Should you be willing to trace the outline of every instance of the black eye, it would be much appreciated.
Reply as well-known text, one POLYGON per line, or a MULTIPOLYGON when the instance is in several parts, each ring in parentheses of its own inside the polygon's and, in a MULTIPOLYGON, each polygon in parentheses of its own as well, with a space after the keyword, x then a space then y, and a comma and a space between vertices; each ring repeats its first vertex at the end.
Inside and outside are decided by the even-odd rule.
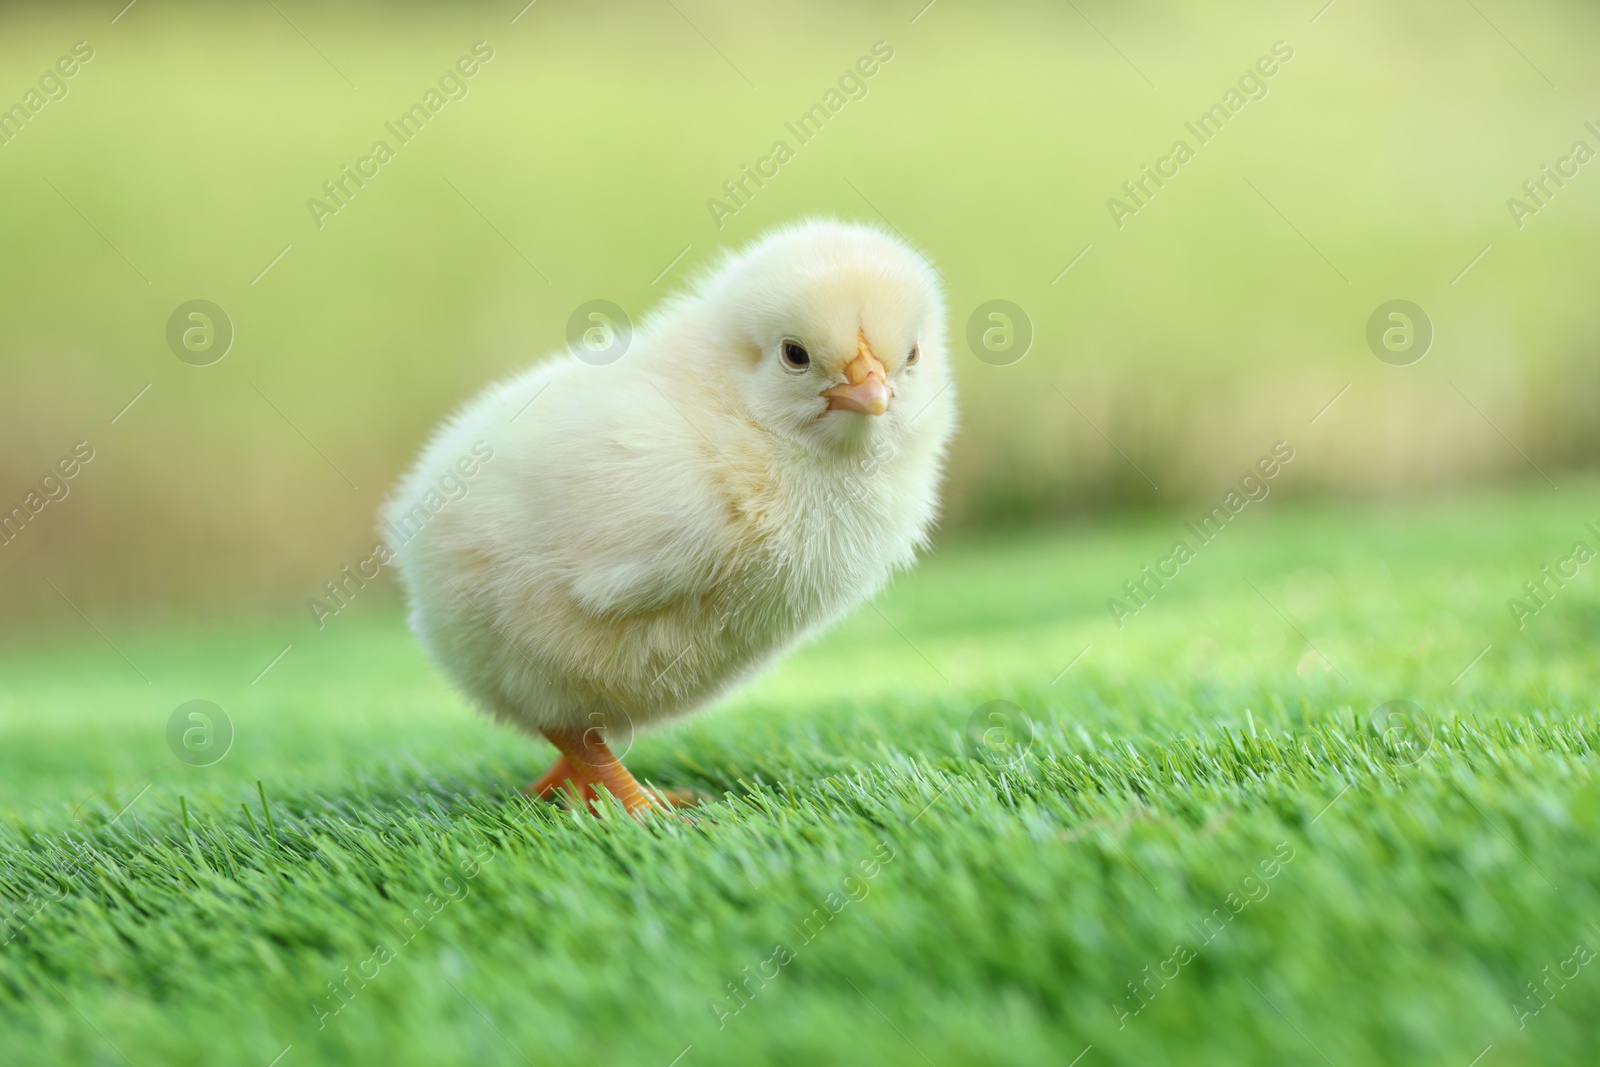
POLYGON ((918 362, 920 355, 920 345, 914 344, 906 360, 907 365, 913 365, 918 362))
POLYGON ((783 340, 781 347, 782 358, 789 367, 796 369, 802 369, 810 366, 810 357, 806 349, 796 341, 790 340, 783 340))

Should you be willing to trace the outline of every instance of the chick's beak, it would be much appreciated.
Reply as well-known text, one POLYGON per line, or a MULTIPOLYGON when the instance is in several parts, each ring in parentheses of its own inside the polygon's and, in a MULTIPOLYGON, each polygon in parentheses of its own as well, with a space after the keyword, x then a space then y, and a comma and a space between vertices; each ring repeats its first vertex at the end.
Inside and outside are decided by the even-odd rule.
POLYGON ((828 400, 827 411, 842 410, 871 415, 881 415, 887 411, 891 394, 887 382, 887 369, 875 354, 862 331, 858 333, 858 350, 856 356, 844 367, 845 381, 822 391, 819 395, 828 400))

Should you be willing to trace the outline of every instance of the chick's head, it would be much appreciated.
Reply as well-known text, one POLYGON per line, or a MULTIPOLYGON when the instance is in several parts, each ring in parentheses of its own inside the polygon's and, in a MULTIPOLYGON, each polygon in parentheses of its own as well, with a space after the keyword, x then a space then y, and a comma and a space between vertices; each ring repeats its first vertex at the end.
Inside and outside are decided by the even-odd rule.
POLYGON ((742 406, 758 425, 817 449, 853 451, 878 440, 942 435, 949 413, 931 409, 949 389, 942 293, 935 272, 922 256, 897 238, 868 227, 831 222, 811 222, 770 235, 730 262, 710 297, 720 321, 732 332, 727 350, 738 366, 727 368, 742 406))

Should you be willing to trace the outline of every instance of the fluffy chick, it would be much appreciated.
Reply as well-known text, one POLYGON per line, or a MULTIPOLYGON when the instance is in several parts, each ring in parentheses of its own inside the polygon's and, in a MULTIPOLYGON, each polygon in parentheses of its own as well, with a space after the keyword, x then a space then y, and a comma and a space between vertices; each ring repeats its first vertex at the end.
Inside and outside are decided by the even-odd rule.
POLYGON ((409 594, 412 628, 435 662, 463 691, 496 717, 553 741, 562 757, 529 791, 546 797, 567 782, 590 799, 600 783, 632 812, 662 803, 629 776, 606 742, 703 707, 803 638, 872 596, 923 547, 936 516, 944 454, 956 421, 941 292, 931 265, 902 241, 872 228, 817 220, 773 232, 737 254, 642 322, 622 358, 603 366, 562 355, 489 388, 440 428, 385 510, 384 529, 409 594))

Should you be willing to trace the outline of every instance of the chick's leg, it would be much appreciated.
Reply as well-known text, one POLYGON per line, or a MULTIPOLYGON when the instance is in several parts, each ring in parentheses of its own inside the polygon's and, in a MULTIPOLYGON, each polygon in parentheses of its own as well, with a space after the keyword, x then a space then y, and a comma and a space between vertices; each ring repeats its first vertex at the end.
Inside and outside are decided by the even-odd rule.
POLYGON ((544 774, 525 788, 526 795, 548 800, 570 784, 573 791, 585 801, 592 802, 597 799, 593 778, 576 767, 563 753, 544 774))
POLYGON ((543 728, 543 733, 556 746, 570 766, 568 777, 585 779, 590 785, 590 794, 594 784, 603 784, 630 814, 663 806, 648 794, 613 753, 594 729, 543 728))

